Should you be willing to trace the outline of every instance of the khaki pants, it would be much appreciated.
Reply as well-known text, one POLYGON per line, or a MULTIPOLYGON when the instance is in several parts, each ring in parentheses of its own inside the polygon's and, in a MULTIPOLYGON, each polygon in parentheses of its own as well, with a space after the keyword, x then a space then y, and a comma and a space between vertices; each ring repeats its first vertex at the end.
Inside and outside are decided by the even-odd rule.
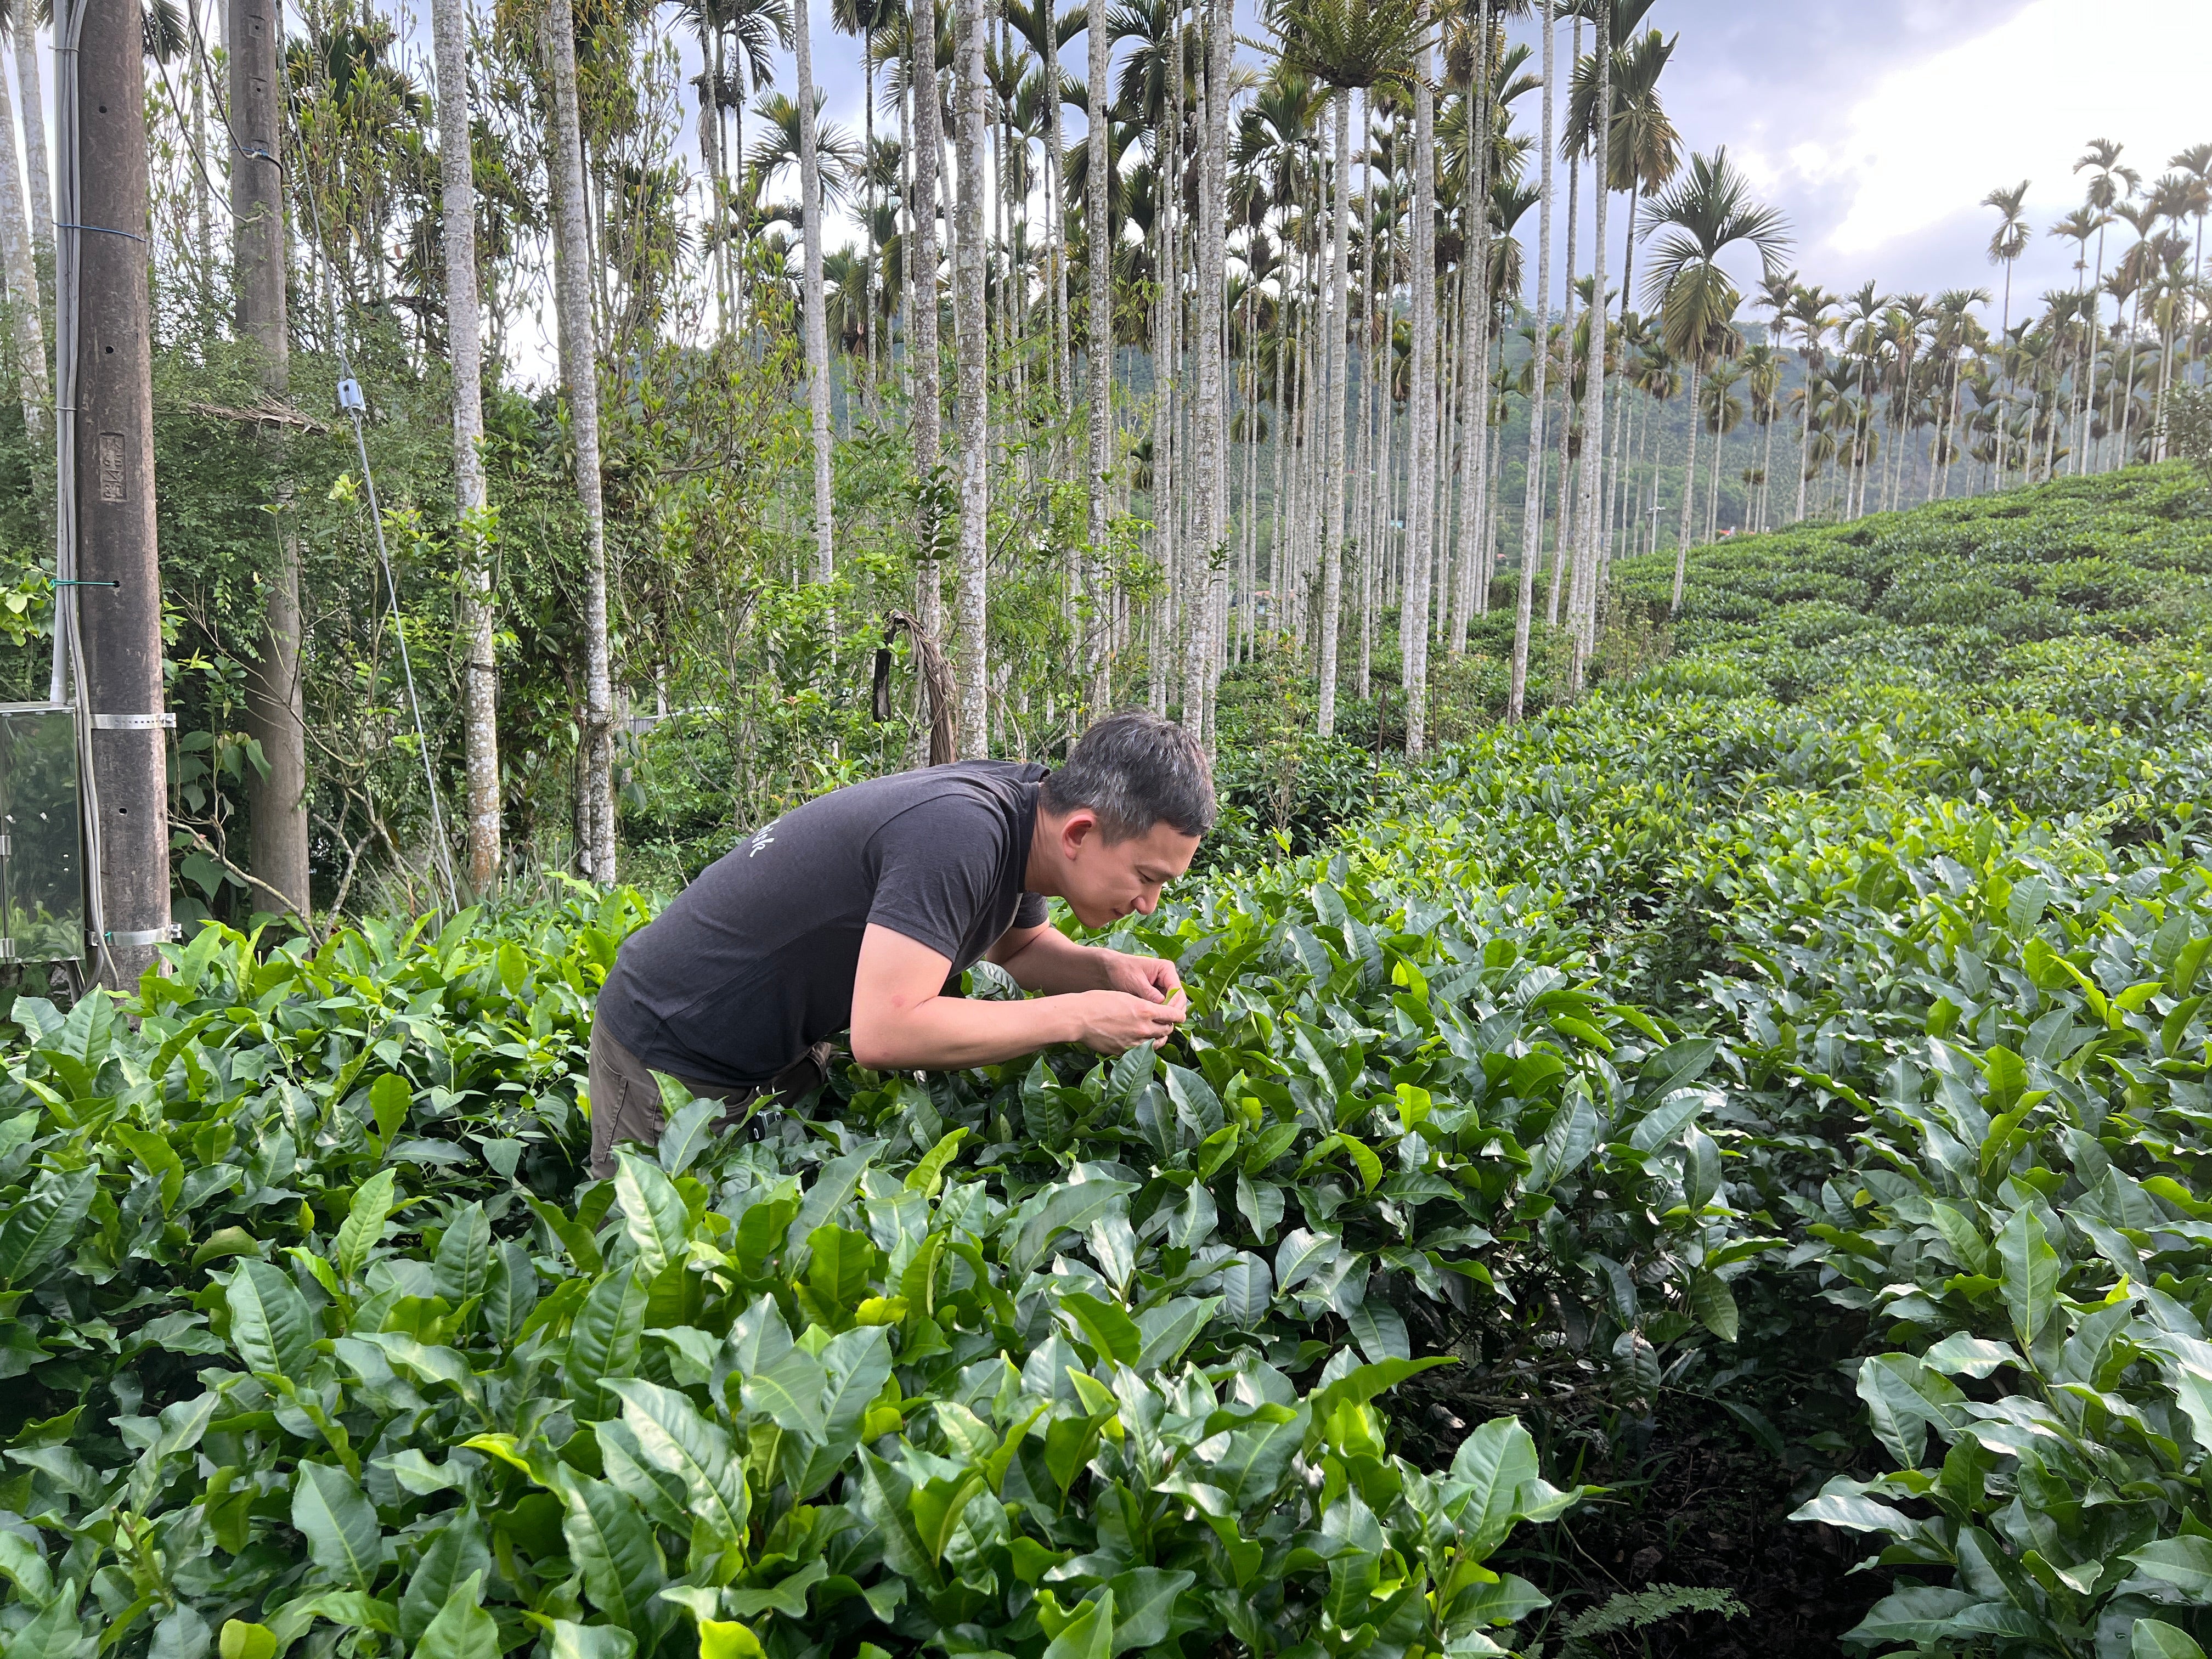
MULTIPOLYGON (((596 1178, 608 1178, 614 1174, 613 1147, 624 1141, 656 1146, 665 1127, 662 1094, 651 1071, 595 1018, 589 1043, 588 1092, 592 1132, 590 1172, 596 1178)), ((731 1127, 744 1116, 744 1109, 764 1094, 772 1094, 781 1105, 794 1106, 824 1084, 830 1043, 816 1043, 767 1085, 731 1088, 677 1077, 696 1097, 722 1101, 728 1108, 717 1127, 731 1127)))

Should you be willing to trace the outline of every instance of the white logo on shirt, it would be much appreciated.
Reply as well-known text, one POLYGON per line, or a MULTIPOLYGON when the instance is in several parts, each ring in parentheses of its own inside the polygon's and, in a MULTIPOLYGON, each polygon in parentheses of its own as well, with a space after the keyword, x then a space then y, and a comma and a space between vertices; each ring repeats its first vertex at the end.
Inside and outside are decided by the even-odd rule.
POLYGON ((752 837, 748 854, 749 858, 755 857, 763 850, 775 842, 774 832, 780 825, 780 817, 762 827, 752 837))

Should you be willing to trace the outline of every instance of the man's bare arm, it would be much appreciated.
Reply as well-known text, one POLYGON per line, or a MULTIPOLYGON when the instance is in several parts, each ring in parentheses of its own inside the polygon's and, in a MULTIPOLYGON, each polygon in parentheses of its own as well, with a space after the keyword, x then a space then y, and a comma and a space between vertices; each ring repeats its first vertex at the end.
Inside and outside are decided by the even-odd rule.
MULTIPOLYGON (((942 994, 952 967, 947 957, 892 929, 870 924, 864 934, 856 974, 850 1030, 851 1049, 857 1062, 874 1070, 957 1069, 1009 1060, 1056 1043, 1076 1042, 1103 1053, 1118 1053, 1143 1042, 1160 1042, 1181 1023, 1187 1008, 1180 996, 1159 1002, 1118 990, 1094 988, 1017 1002, 985 1001, 942 994)), ((1088 951, 1065 940, 1071 951, 1088 951)))
POLYGON ((1181 981, 1173 964, 1164 959, 1081 945, 1050 926, 1009 930, 990 951, 988 958, 1006 969, 1024 989, 1054 994, 1102 988, 1127 993, 1152 1002, 1169 1002, 1180 995, 1181 981))

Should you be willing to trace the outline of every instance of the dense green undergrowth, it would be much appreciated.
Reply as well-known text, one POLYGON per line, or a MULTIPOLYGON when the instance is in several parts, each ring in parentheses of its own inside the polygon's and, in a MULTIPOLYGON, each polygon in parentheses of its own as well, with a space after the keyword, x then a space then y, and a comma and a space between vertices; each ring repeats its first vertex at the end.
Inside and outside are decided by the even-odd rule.
MULTIPOLYGON (((0 1633, 9 1659, 547 1653, 552 1659, 997 1654, 1034 1659, 1237 1650, 1316 1659, 1602 1648, 1609 1632, 1754 1604, 1578 1565, 1575 1529, 1635 1512, 1641 1468, 1698 1412, 1732 1424, 1801 1509, 1882 1554, 1850 1641, 1873 1651, 2185 1655, 2212 1634, 2212 1184, 2205 1176, 2212 934, 2203 610, 2212 509, 2185 473, 2165 469, 1705 550, 1666 663, 1523 728, 1485 731, 1419 772, 1336 752, 1258 754, 1243 775, 1254 803, 1299 767, 1364 808, 1315 817, 1269 862, 1258 833, 1122 939, 1180 960, 1198 1013, 1169 1048, 1104 1063, 1075 1053, 926 1081, 846 1069, 807 1109, 722 1133, 703 1103, 678 1112, 658 1155, 587 1181, 583 1054, 599 980, 649 902, 629 891, 309 944, 202 931, 132 1006, 17 999, 0 1101, 0 1633)), ((1659 560, 1618 572, 1617 609, 1664 606, 1659 560)))

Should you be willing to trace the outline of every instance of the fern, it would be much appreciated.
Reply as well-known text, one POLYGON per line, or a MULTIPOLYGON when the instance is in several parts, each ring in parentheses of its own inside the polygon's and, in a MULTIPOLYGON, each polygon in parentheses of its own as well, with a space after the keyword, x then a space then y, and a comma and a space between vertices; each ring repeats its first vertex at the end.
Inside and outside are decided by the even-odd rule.
POLYGON ((1748 1608, 1728 1590, 1658 1583, 1638 1592, 1617 1594, 1601 1605, 1578 1614, 1567 1626, 1565 1636, 1570 1644, 1629 1629, 1638 1629, 1682 1613, 1711 1613, 1730 1620, 1744 1615, 1748 1608))

